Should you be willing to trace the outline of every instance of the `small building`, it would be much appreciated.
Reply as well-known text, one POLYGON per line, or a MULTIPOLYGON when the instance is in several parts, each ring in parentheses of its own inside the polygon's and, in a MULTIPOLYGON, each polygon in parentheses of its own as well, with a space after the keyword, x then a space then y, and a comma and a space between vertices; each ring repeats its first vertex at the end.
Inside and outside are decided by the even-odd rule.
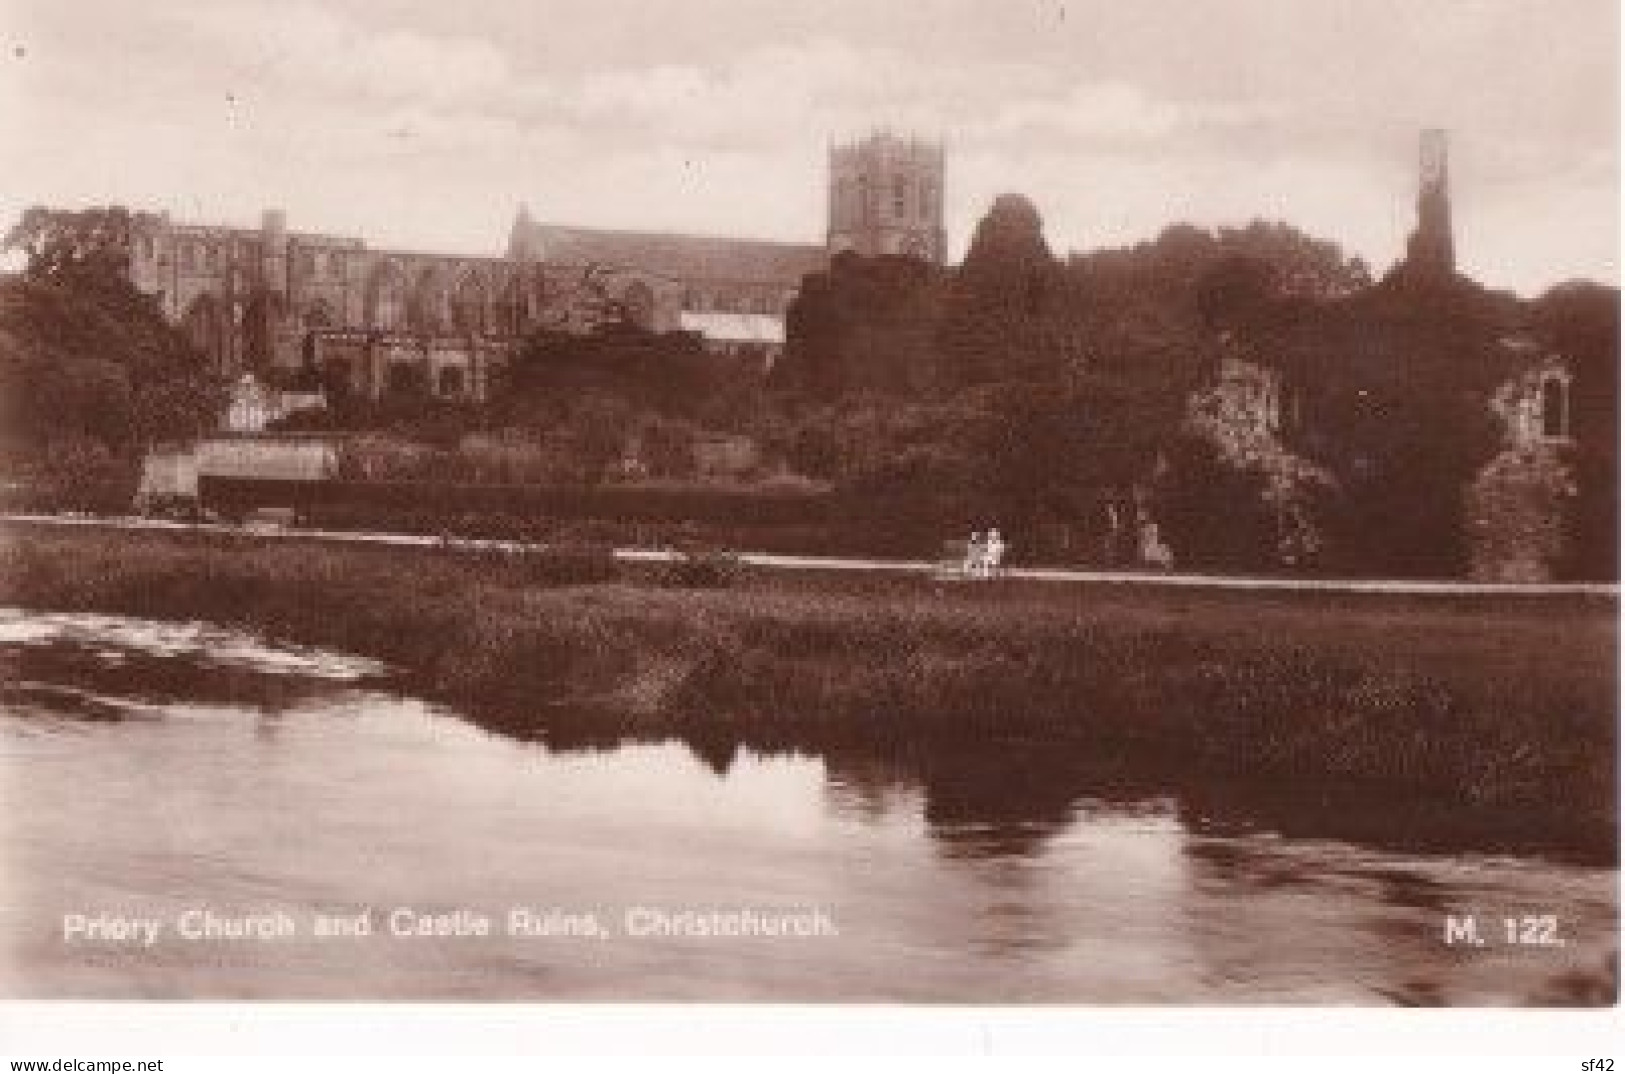
POLYGON ((197 502, 201 477, 253 478, 273 480, 323 480, 336 475, 342 438, 323 434, 258 433, 254 434, 224 434, 202 438, 194 443, 163 445, 148 452, 143 462, 134 503, 135 510, 144 514, 178 502, 197 502))
POLYGON ((706 350, 711 353, 759 361, 763 372, 769 371, 783 354, 785 343, 785 324, 783 316, 776 314, 684 311, 681 318, 681 329, 700 335, 706 350))

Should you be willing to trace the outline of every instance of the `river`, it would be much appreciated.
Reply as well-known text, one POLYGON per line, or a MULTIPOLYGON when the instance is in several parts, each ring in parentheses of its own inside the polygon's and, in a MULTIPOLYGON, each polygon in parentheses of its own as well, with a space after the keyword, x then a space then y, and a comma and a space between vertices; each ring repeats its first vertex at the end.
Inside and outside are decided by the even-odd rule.
POLYGON ((1552 851, 1443 845, 1334 822, 1344 808, 1277 809, 1014 747, 889 756, 835 750, 771 755, 684 742, 523 742, 400 692, 384 669, 356 658, 286 647, 205 625, 0 611, 0 771, 4 774, 0 993, 10 998, 1035 1002, 1170 1004, 1595 1003, 1614 987, 1604 967, 1618 955, 1617 868, 1552 851))

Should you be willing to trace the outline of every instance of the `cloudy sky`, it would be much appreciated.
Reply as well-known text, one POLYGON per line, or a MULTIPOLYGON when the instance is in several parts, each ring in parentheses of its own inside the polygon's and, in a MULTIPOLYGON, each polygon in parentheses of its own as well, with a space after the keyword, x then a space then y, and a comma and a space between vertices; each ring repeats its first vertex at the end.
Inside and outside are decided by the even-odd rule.
POLYGON ((222 222, 253 223, 264 206, 285 207, 292 227, 359 235, 373 245, 497 254, 519 202, 547 221, 822 241, 827 141, 884 126, 941 137, 949 143, 948 224, 955 252, 996 193, 1017 190, 1035 199, 1057 251, 1119 245, 1150 237, 1176 219, 1208 224, 1283 218, 1386 267, 1399 255, 1413 216, 1415 133, 1428 124, 1450 129, 1458 251, 1464 268, 1487 282, 1531 292, 1576 275, 1619 281, 1618 12, 1615 0, 432 0, 0 0, 0 143, 6 146, 0 213, 8 222, 26 204, 120 203, 222 222))

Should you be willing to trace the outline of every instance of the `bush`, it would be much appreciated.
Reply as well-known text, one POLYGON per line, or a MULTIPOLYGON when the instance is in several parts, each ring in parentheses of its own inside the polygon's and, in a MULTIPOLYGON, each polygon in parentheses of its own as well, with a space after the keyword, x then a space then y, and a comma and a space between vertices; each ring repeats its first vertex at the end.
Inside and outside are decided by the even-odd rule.
POLYGON ((622 566, 615 558, 611 546, 585 543, 529 546, 510 552, 512 569, 522 582, 535 585, 558 586, 603 584, 622 580, 624 573, 622 566))
POLYGON ((721 550, 684 551, 678 559, 664 565, 656 574, 658 584, 676 588, 729 588, 742 580, 746 568, 737 554, 721 550))

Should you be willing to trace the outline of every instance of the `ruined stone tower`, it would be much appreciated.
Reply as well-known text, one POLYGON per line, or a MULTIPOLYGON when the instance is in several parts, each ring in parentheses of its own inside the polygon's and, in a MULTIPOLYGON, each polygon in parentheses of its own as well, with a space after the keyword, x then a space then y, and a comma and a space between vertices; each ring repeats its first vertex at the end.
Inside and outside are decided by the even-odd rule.
POLYGON ((888 254, 909 255, 940 266, 946 259, 946 237, 943 221, 945 156, 942 144, 882 132, 853 143, 831 147, 829 157, 829 223, 827 241, 830 254, 852 251, 865 256, 888 254))
POLYGON ((1446 131, 1429 129, 1422 132, 1420 142, 1420 174, 1417 225, 1409 240, 1407 251, 1407 265, 1415 273, 1433 277, 1449 277, 1455 268, 1448 177, 1448 148, 1446 131))

